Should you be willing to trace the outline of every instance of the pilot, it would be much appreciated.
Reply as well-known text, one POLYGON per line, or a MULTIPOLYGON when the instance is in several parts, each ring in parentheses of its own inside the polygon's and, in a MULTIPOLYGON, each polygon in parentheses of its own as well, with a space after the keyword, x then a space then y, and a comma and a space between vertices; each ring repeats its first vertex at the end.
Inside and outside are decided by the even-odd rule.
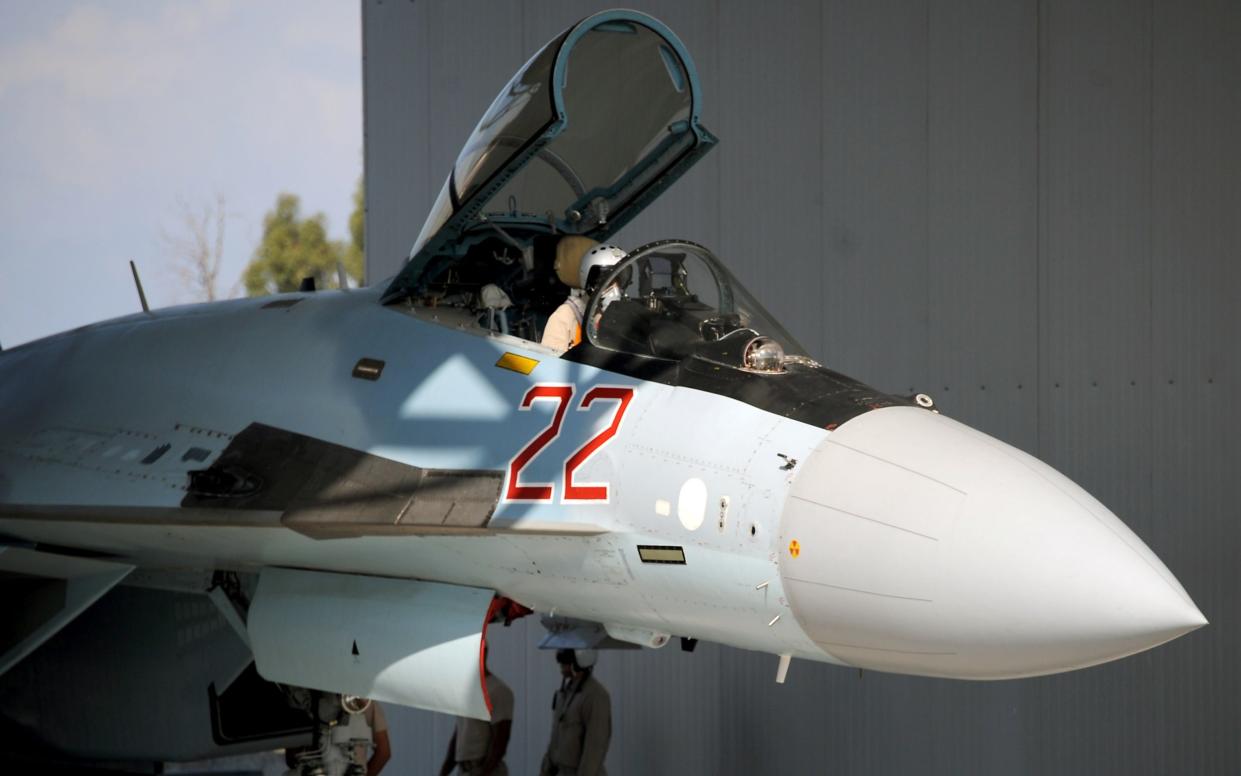
POLYGON ((626 255, 623 250, 611 245, 602 245, 585 237, 572 235, 562 238, 557 244, 555 266, 556 273, 560 280, 571 288, 570 294, 549 319, 540 343, 563 353, 579 343, 582 337, 582 324, 593 283, 597 283, 601 275, 626 255))
POLYGON ((457 718, 454 732, 450 739, 446 756, 440 771, 440 776, 449 776, 455 768, 462 774, 474 776, 507 776, 508 770, 503 760, 510 737, 514 707, 514 695, 508 685, 491 672, 487 663, 489 648, 484 645, 484 664, 486 693, 491 702, 492 717, 490 721, 461 717, 457 718))
POLYGON ((553 696, 551 738, 540 768, 540 776, 606 776, 604 764, 611 737, 611 720, 610 697, 606 689, 592 675, 598 654, 596 650, 581 650, 561 649, 555 654, 563 676, 561 689, 553 696))

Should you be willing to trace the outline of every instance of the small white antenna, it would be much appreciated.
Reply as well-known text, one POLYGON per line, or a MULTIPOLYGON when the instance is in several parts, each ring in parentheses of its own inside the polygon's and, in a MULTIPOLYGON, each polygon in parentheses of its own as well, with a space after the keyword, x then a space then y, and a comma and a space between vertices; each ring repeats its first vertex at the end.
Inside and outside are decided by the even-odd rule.
POLYGON ((134 261, 130 260, 129 262, 138 294, 144 312, 150 313, 150 309, 148 305, 140 278, 134 261))

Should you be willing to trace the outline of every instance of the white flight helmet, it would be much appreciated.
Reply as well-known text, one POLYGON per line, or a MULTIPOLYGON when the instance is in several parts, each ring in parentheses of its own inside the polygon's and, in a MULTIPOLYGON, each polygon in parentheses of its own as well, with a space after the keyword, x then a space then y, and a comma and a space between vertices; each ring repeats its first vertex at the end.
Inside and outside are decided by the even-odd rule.
POLYGON ((558 664, 571 666, 582 671, 588 671, 596 665, 598 658, 598 651, 594 649, 578 649, 560 648, 556 654, 556 660, 558 664))
POLYGON ((598 658, 598 651, 594 649, 578 649, 574 651, 577 665, 583 669, 588 669, 592 668, 596 665, 598 658))
POLYGON ((579 273, 579 287, 589 292, 595 290, 589 286, 592 281, 596 283, 614 266, 627 255, 625 251, 615 245, 601 244, 590 248, 581 258, 579 273), (594 279, 590 275, 595 268, 599 268, 594 279))

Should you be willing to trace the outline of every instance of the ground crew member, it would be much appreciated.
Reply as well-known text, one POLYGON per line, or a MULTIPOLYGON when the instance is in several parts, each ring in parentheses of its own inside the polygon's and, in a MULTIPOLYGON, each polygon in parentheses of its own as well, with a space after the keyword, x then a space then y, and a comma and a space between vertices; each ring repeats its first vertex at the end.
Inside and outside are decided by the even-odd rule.
POLYGON ((551 316, 544 330, 541 343, 562 353, 581 342, 582 337, 582 324, 590 293, 594 291, 592 284, 599 282, 601 276, 626 255, 622 249, 609 245, 601 245, 585 237, 571 235, 563 238, 557 243, 555 270, 560 280, 571 288, 570 294, 551 316))
POLYGON ((606 776, 604 764, 611 736, 611 720, 610 697, 606 689, 591 675, 599 654, 594 650, 576 650, 562 649, 555 655, 563 676, 561 689, 553 696, 551 738, 540 769, 540 776, 606 776))
POLYGON ((512 690, 486 667, 487 651, 484 647, 484 664, 486 693, 491 702, 492 716, 490 722, 466 717, 458 717, 453 735, 450 739, 446 756, 440 771, 441 776, 449 776, 455 768, 462 774, 473 776, 507 776, 508 770, 503 760, 510 737, 514 706, 514 696, 512 690))
POLYGON ((372 740, 373 750, 368 760, 366 772, 367 776, 377 776, 391 758, 391 752, 387 721, 382 708, 378 702, 371 701, 363 714, 366 722, 372 732, 372 740))
POLYGON ((310 705, 319 728, 315 735, 314 746, 290 747, 285 750, 285 762, 290 769, 284 776, 295 776, 302 773, 302 762, 308 757, 320 763, 321 745, 330 746, 331 730, 336 726, 351 728, 355 717, 347 707, 357 708, 365 703, 365 709, 360 713, 370 733, 370 745, 358 743, 351 753, 346 746, 338 757, 348 758, 357 766, 364 766, 366 776, 378 776, 391 758, 391 749, 387 722, 382 707, 376 702, 356 696, 349 696, 333 693, 311 693, 310 705))

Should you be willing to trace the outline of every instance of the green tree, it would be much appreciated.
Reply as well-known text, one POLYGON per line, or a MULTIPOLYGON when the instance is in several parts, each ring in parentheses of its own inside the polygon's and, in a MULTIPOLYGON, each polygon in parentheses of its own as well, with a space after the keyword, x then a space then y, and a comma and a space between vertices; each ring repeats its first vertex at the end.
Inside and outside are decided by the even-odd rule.
POLYGON ((347 250, 344 242, 328 239, 325 214, 319 213, 303 218, 300 213, 300 200, 295 194, 282 193, 277 196, 276 207, 265 215, 263 236, 244 274, 244 283, 249 296, 296 291, 304 277, 313 277, 318 288, 337 287, 337 264, 345 264, 347 272, 358 282, 361 277, 361 261, 357 262, 356 270, 351 272, 347 262, 347 250))

